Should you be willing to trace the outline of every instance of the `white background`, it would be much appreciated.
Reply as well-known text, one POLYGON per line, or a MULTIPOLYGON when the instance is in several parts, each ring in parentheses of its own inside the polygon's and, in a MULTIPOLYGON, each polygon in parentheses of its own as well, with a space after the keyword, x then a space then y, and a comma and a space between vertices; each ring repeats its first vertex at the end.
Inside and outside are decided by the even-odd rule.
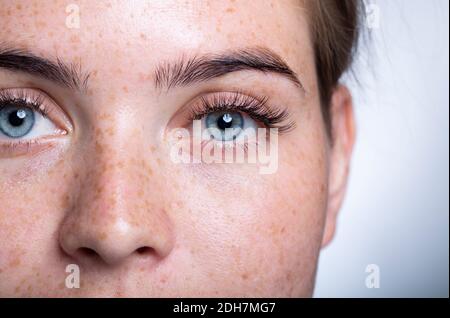
POLYGON ((379 8, 379 28, 371 28, 371 36, 354 71, 360 85, 351 80, 347 80, 354 95, 358 134, 349 183, 348 194, 339 218, 337 231, 334 241, 321 253, 314 297, 449 297, 449 0, 381 0, 373 1, 379 8), (370 289, 365 286, 367 264, 378 264, 380 271, 380 289, 370 289))

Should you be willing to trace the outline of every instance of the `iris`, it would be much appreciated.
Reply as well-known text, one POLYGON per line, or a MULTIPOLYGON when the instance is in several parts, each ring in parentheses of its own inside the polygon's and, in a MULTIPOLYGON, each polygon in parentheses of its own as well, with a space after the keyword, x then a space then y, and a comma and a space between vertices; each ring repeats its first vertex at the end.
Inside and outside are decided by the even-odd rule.
POLYGON ((206 127, 211 134, 211 138, 222 141, 227 141, 236 139, 242 130, 244 125, 244 120, 241 114, 237 112, 214 112, 207 115, 205 121, 206 127))
POLYGON ((27 107, 8 106, 0 108, 0 132, 8 137, 13 138, 20 138, 26 136, 30 132, 33 127, 35 123, 35 118, 34 111, 27 107))

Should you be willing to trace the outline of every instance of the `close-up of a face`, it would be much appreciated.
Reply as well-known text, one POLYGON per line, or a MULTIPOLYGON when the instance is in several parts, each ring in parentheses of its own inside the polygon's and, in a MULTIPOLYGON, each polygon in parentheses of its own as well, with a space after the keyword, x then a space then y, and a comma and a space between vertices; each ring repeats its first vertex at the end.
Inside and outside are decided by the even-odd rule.
MULTIPOLYGON (((134 1, 66 1, 0 0, 0 297, 310 297, 313 293, 320 250, 332 240, 339 210, 344 200, 355 133, 352 99, 349 90, 337 81, 350 63, 350 53, 355 39, 346 38, 348 48, 329 47, 330 52, 322 51, 327 32, 339 33, 328 28, 320 3, 299 0, 219 1, 138 0, 134 1), (220 154, 241 150, 245 155, 254 147, 258 150, 268 142, 269 161, 251 160, 223 162, 204 159, 180 162, 175 159, 181 142, 193 157, 196 122, 201 128, 200 149, 219 149, 220 154), (79 288, 67 288, 70 263, 79 271, 79 288), (242 138, 246 128, 256 134, 242 138)), ((344 1, 346 8, 328 8, 336 14, 356 15, 357 1, 344 1)))

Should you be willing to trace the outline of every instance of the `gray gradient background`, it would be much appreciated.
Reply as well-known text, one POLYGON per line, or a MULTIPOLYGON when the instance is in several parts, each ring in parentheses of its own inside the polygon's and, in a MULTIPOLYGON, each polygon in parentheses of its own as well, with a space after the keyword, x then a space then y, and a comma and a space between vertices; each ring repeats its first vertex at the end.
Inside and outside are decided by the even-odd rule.
POLYGON ((380 0, 370 2, 377 4, 380 10, 379 28, 371 29, 370 52, 362 55, 355 72, 360 83, 358 87, 353 80, 347 80, 355 97, 358 136, 352 164, 348 194, 339 218, 337 231, 334 241, 321 253, 314 297, 449 297, 449 291, 449 0, 380 0), (380 269, 380 289, 368 289, 365 284, 367 264, 377 264, 380 269))

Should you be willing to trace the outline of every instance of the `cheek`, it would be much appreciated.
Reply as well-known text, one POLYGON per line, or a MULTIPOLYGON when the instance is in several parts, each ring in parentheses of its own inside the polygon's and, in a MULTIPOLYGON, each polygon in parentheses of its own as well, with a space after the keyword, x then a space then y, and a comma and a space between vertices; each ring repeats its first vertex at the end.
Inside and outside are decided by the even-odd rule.
POLYGON ((216 168, 205 168, 193 177, 180 178, 188 180, 190 192, 184 198, 178 213, 177 233, 181 251, 185 245, 187 251, 186 262, 203 273, 201 278, 206 289, 213 288, 222 295, 237 296, 253 295, 266 296, 310 296, 313 287, 316 265, 321 243, 326 206, 326 167, 324 158, 323 143, 315 143, 300 145, 296 142, 284 141, 280 145, 280 160, 278 170, 274 175, 264 175, 232 165, 223 164, 223 170, 211 170, 216 168))
MULTIPOLYGON (((0 192, 0 292, 6 295, 31 295, 35 292, 48 291, 64 283, 65 268, 59 262, 58 244, 57 235, 58 226, 64 215, 64 198, 67 192, 66 186, 63 180, 69 171, 54 157, 53 165, 41 166, 41 171, 30 172, 26 175, 10 166, 7 173, 2 174, 0 192)), ((49 155, 48 159, 52 159, 49 155)))

